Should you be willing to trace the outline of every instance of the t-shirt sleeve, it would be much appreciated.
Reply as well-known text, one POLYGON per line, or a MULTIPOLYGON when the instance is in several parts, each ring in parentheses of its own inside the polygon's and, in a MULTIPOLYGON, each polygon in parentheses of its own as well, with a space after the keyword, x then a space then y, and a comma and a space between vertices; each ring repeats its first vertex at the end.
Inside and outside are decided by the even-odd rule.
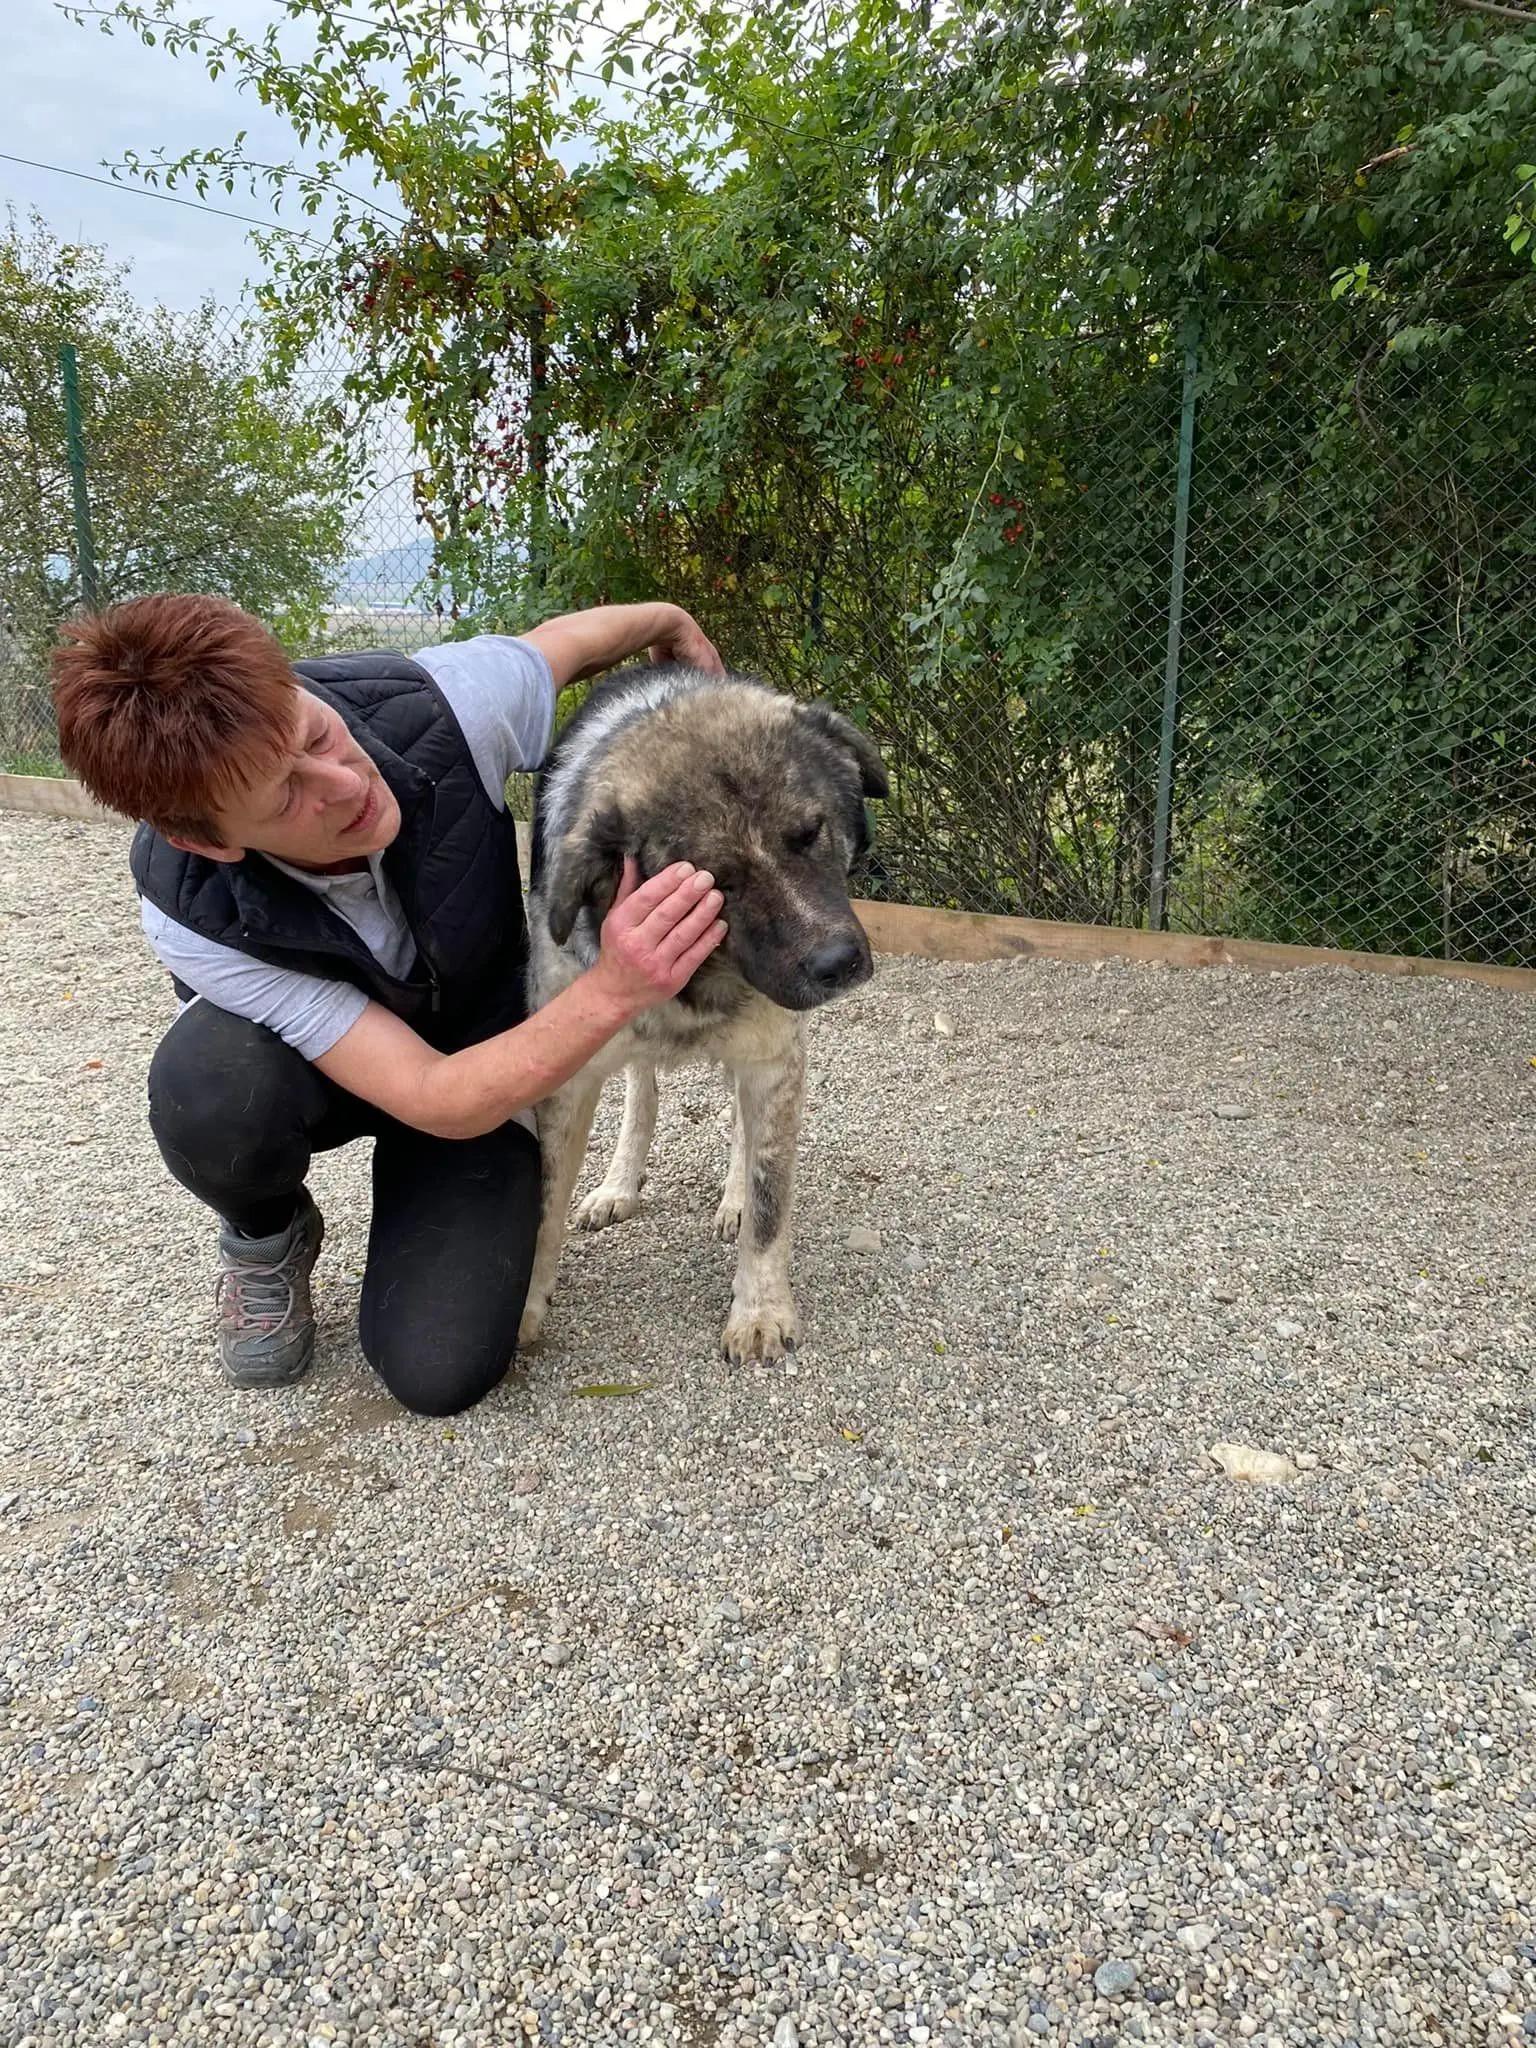
POLYGON ((354 985, 269 965, 195 933, 147 901, 141 901, 141 922, 151 947, 164 966, 184 985, 217 1007, 270 1029, 311 1062, 326 1054, 360 1018, 371 999, 354 985))
POLYGON ((504 807, 506 779, 513 773, 538 769, 547 753, 554 724, 556 689, 548 661, 539 649, 527 640, 505 635, 484 635, 421 650, 411 657, 432 676, 455 715, 488 793, 498 808, 504 807))

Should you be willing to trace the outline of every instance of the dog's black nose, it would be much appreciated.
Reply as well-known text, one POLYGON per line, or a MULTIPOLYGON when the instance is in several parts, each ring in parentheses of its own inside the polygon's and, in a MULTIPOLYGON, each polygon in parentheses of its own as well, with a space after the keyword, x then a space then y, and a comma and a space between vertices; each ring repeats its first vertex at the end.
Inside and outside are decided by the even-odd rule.
POLYGON ((804 962, 804 970, 809 980, 821 987, 832 989, 846 982, 862 963, 863 952, 858 940, 850 936, 842 936, 825 942, 811 953, 804 962))

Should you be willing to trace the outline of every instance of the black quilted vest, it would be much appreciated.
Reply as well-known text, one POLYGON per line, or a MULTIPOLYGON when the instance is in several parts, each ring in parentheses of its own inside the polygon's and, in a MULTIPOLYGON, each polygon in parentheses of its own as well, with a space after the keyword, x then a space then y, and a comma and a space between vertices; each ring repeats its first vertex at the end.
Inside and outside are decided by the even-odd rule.
POLYGON ((180 851, 142 823, 132 844, 132 871, 137 891, 173 919, 202 935, 267 963, 356 985, 408 1023, 439 1050, 454 1051, 507 1028, 523 1019, 527 945, 514 821, 490 802, 456 718, 428 673, 398 652, 375 652, 294 663, 296 673, 313 693, 334 708, 375 763, 401 808, 401 828, 382 860, 416 941, 418 957, 405 981, 386 975, 351 928, 318 898, 257 854, 225 865, 180 851))

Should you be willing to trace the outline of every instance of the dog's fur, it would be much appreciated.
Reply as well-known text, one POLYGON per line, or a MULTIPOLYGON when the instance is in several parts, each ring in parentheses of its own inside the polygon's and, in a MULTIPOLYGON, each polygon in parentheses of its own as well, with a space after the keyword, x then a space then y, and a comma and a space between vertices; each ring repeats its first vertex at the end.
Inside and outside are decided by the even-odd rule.
POLYGON ((531 887, 531 1007, 545 1004, 598 958, 600 925, 614 900, 625 854, 633 854, 644 878, 683 858, 710 871, 724 894, 728 936, 676 998, 644 1013, 537 1111, 545 1177, 541 1229, 520 1342, 536 1341, 548 1307, 574 1187, 603 1081, 626 1068, 626 1099, 619 1142, 601 1185, 579 1206, 577 1224, 596 1230, 634 1215, 657 1114, 657 1068, 700 1060, 722 1063, 734 1081, 736 1112, 730 1163, 714 1229, 739 1245, 732 1305, 722 1338, 728 1359, 780 1358, 799 1336, 789 1272, 790 1208, 804 1074, 802 1013, 869 978, 869 946, 849 904, 848 877, 870 844, 865 800, 887 794, 887 776, 874 746, 856 726, 824 705, 803 705, 742 677, 719 678, 674 665, 626 672, 599 687, 564 730, 541 778, 536 801, 531 887))

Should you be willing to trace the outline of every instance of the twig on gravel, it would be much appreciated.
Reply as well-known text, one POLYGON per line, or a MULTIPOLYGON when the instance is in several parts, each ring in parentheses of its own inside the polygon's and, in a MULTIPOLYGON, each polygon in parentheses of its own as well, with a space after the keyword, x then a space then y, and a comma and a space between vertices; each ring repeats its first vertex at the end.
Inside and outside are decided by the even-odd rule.
POLYGON ((622 1822, 639 1829, 670 1847, 675 1845, 673 1838, 656 1827, 650 1819, 619 1808, 573 1798, 563 1793, 528 1786, 515 1777, 456 1761, 438 1751, 427 1755, 398 1758, 380 1757, 382 1768, 407 1768, 425 1773, 444 1772, 487 1785, 500 1786, 570 1812, 602 1820, 622 1822))

